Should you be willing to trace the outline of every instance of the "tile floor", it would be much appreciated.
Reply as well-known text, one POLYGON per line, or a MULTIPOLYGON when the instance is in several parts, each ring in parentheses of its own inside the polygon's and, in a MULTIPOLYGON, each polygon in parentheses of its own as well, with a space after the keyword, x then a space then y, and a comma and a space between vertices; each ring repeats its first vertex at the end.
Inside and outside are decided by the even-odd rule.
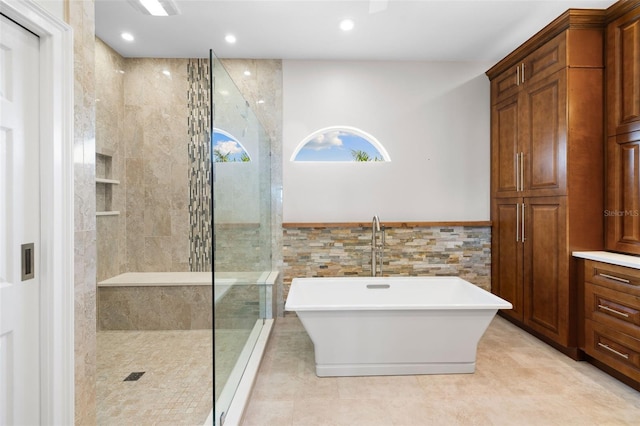
POLYGON ((101 331, 97 333, 97 424, 109 426, 144 425, 203 425, 212 408, 213 382, 212 348, 213 342, 211 330, 181 330, 177 331, 101 331), (146 372, 138 381, 123 381, 131 372, 146 372))
POLYGON ((238 329, 215 329, 215 354, 214 367, 215 389, 215 399, 217 401, 226 383, 252 330, 238 329))
POLYGON ((313 346, 297 317, 277 318, 244 419, 243 426, 386 425, 408 426, 416 425, 640 425, 640 393, 625 385, 587 363, 574 361, 499 317, 495 318, 479 344, 475 374, 444 375, 319 378, 315 376, 313 346))

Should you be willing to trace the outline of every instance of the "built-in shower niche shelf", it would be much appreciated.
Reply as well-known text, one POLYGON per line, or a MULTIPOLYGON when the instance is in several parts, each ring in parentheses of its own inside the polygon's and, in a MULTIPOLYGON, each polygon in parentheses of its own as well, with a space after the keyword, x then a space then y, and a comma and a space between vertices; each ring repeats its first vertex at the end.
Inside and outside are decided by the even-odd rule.
POLYGON ((96 178, 96 183, 107 184, 119 185, 120 183, 120 181, 118 180, 102 178, 96 178))
POLYGON ((114 185, 119 185, 120 181, 112 178, 112 157, 113 156, 101 153, 96 153, 96 177, 95 181, 96 185, 96 216, 117 216, 121 213, 113 208, 113 189, 114 185))

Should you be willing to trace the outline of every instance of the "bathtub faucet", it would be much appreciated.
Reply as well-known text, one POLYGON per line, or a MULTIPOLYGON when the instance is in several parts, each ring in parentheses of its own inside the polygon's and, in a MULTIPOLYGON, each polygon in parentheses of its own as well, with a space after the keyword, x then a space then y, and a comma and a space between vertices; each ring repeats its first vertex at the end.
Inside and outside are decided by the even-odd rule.
POLYGON ((383 260, 383 256, 385 241, 385 226, 380 224, 379 216, 375 215, 372 221, 372 231, 371 254, 371 266, 372 276, 375 277, 378 273, 382 277, 383 260))

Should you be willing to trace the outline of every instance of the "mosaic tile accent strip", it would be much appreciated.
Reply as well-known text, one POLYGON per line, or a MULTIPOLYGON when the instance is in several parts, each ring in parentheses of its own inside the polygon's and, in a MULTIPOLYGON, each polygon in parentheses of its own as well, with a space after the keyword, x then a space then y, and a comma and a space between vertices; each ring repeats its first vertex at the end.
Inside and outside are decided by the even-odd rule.
POLYGON ((189 112, 188 123, 188 134, 190 142, 188 146, 189 168, 189 240, 190 248, 189 261, 190 271, 210 271, 212 263, 212 209, 211 185, 210 178, 211 174, 210 145, 210 109, 209 76, 210 65, 208 59, 189 59, 188 64, 188 108, 189 112))
MULTIPOLYGON (((453 226, 440 227, 386 228, 386 241, 383 262, 383 276, 458 276, 486 290, 490 290, 491 255, 491 227, 453 226)), ((346 227, 338 228, 289 227, 283 228, 283 249, 284 301, 286 298, 293 277, 371 276, 371 227, 346 227)))

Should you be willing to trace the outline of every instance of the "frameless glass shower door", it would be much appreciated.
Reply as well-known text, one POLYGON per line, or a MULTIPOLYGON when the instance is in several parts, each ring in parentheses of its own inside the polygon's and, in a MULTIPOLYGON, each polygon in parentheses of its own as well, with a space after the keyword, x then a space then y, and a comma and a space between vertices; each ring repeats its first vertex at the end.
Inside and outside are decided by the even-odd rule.
POLYGON ((271 316, 271 284, 275 278, 271 270, 271 177, 270 142, 265 131, 247 102, 219 60, 212 54, 210 59, 211 67, 211 89, 212 118, 210 152, 212 171, 214 297, 215 423, 219 425, 231 403, 265 319, 271 316))

